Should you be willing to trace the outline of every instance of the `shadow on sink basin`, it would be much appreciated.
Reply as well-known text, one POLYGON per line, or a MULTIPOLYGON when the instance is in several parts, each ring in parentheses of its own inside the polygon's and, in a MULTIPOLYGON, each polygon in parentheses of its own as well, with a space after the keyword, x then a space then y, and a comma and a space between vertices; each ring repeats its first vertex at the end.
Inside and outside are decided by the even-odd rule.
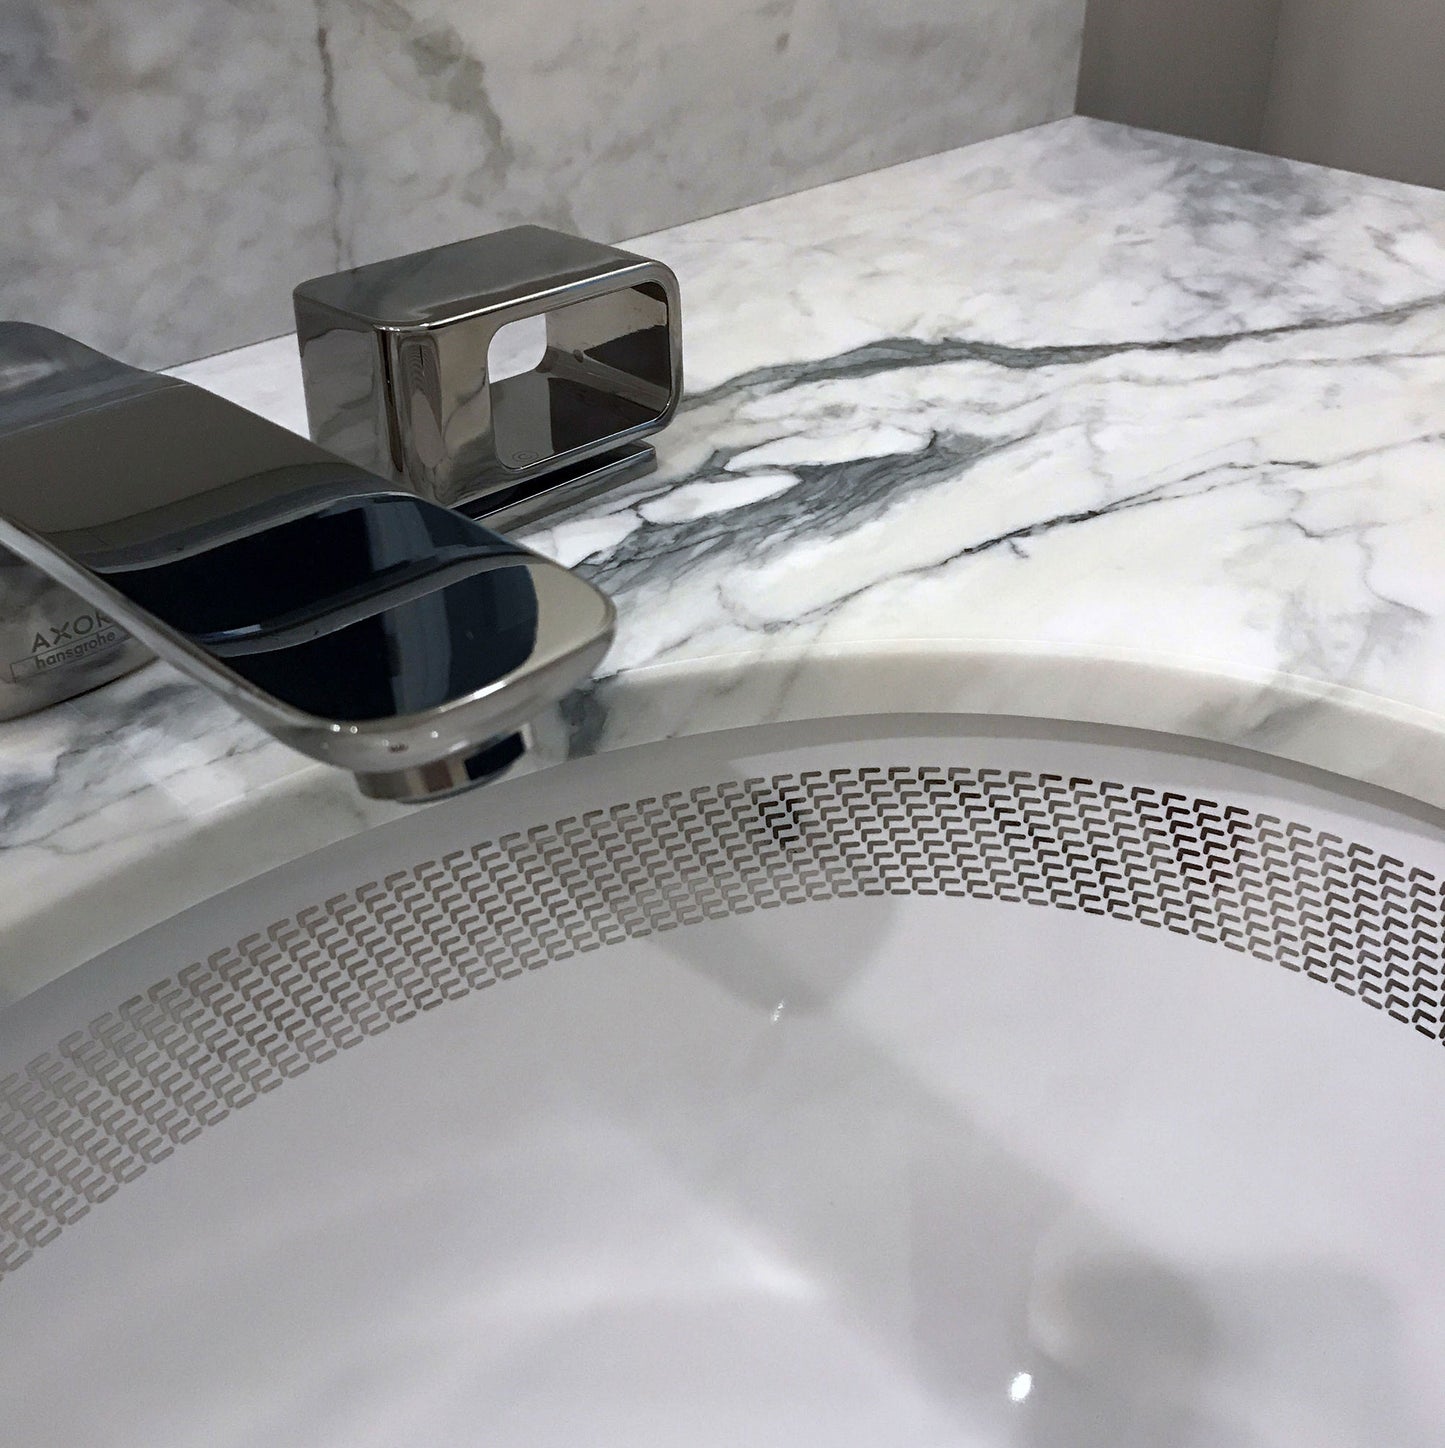
POLYGON ((1016 1445, 1423 1444, 1439 1415, 1442 1272, 1432 1234, 1442 1212, 1439 837, 1433 823, 1293 777, 1126 742, 896 720, 773 730, 632 751, 541 775, 389 825, 208 902, 0 1014, 0 1323, 8 1341, 0 1385, 26 1444, 80 1442, 103 1413, 110 1443, 608 1442, 996 1442, 1016 1445))

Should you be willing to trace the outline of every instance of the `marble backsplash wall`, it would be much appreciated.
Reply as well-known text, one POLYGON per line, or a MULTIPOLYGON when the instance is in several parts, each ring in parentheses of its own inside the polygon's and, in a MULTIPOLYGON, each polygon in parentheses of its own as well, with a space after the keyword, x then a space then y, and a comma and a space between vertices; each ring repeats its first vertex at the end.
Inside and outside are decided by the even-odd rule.
POLYGON ((1053 119, 1072 111, 1085 0, 606 0, 546 6, 521 0, 8 0, 0 9, 0 315, 52 325, 138 365, 163 366, 290 330, 290 287, 307 276, 531 219, 610 241, 1053 119))

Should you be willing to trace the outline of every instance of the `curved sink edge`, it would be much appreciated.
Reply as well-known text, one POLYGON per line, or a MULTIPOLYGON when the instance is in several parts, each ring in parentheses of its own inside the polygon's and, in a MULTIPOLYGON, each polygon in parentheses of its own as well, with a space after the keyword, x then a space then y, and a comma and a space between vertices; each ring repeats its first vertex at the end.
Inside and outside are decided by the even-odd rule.
MULTIPOLYGON (((1362 785, 1388 791, 1445 830, 1445 718, 1348 687, 1264 670, 1190 663, 1151 655, 994 641, 916 639, 879 644, 837 643, 662 661, 599 677, 567 702, 565 726, 553 727, 530 766, 531 771, 602 753, 762 725, 885 715, 1027 720, 1152 732, 1164 739, 1244 750, 1266 768, 1275 760, 1336 776, 1341 786, 1362 785)), ((361 799, 344 773, 298 756, 293 770, 266 769, 264 783, 238 790, 226 805, 193 811, 165 785, 113 802, 79 822, 79 842, 54 836, 8 851, 16 886, 0 904, 0 924, 12 963, 0 975, 0 1009, 104 951, 223 890, 408 812, 406 807, 361 799)))
POLYGON ((584 705, 593 715, 574 722, 574 757, 758 724, 885 714, 1027 719, 1148 731, 1170 739, 1244 750, 1265 766, 1278 760, 1390 793, 1408 805, 1445 812, 1445 715, 1341 683, 1214 661, 1192 661, 1133 651, 995 641, 917 639, 877 644, 837 643, 651 663, 599 678, 584 691, 584 705))

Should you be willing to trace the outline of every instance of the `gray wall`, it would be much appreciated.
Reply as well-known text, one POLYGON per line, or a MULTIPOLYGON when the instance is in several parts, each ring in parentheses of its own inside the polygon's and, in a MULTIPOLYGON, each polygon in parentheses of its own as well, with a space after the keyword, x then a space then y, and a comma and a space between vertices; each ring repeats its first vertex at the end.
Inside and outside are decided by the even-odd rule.
POLYGON ((1089 0, 1078 99, 1081 113, 1402 180, 1445 188, 1445 0, 1089 0))
POLYGON ((1084 0, 632 0, 542 6, 534 0, 3 0, 0 16, 0 315, 46 323, 143 366, 173 363, 290 329, 289 288, 304 277, 530 219, 609 241, 1066 115, 1073 109, 1084 0))

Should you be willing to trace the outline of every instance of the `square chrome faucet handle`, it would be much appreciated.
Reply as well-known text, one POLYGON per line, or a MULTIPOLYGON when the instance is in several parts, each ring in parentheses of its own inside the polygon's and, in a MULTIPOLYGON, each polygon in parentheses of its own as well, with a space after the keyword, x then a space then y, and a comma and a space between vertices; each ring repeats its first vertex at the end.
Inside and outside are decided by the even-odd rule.
POLYGON ((295 288, 294 301, 311 437, 324 447, 429 499, 503 527, 518 525, 655 467, 655 450, 640 439, 665 427, 676 410, 682 387, 680 311, 677 277, 661 262, 541 227, 522 226, 313 279, 295 288), (504 350, 529 321, 546 332, 540 358, 530 369, 507 375, 504 350))

